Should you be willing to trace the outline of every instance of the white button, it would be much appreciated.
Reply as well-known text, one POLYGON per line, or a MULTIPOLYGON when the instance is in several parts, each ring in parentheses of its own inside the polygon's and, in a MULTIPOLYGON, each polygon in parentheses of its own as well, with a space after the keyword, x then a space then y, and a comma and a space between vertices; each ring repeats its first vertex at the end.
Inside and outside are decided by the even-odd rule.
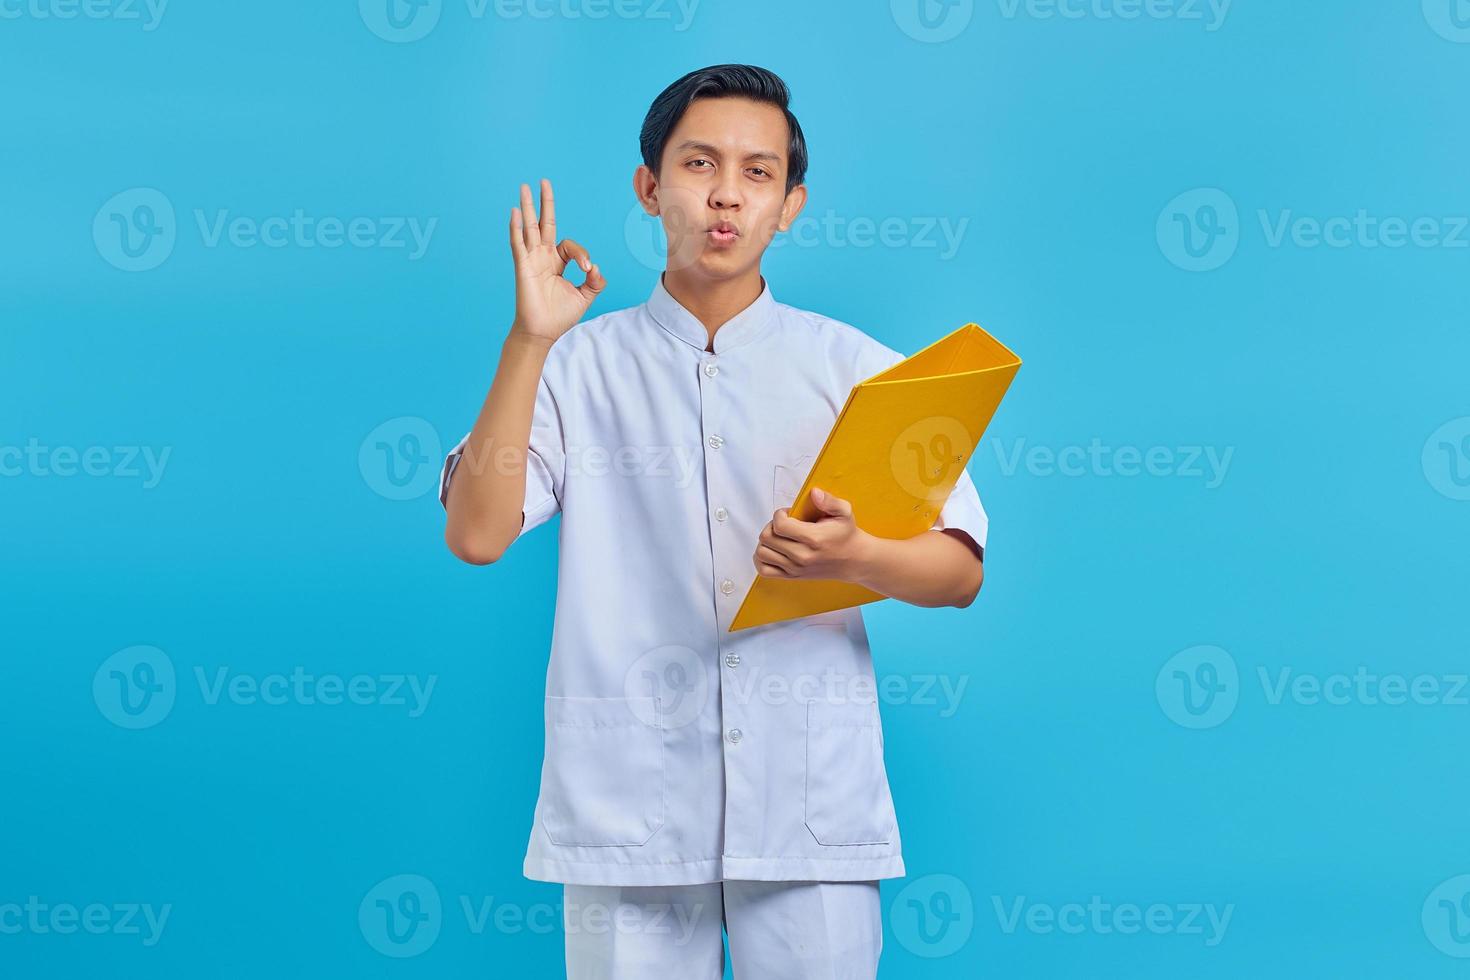
POLYGON ((743 736, 741 730, 737 728, 728 730, 727 735, 728 740, 732 743, 738 743, 743 736))
POLYGON ((719 372, 718 366, 712 362, 706 362, 703 369, 706 376, 712 378, 716 376, 719 372))
POLYGON ((714 515, 717 521, 724 522, 728 519, 728 512, 724 507, 720 507, 715 510, 714 515))
POLYGON ((724 443, 724 439, 718 435, 712 435, 708 438, 707 442, 710 448, 718 450, 724 443))
POLYGON ((733 651, 726 654, 724 661, 726 666, 730 668, 738 667, 741 662, 740 655, 736 652, 733 651))
POLYGON ((724 579, 720 585, 720 591, 727 596, 733 593, 734 589, 734 585, 733 581, 729 579, 724 579))

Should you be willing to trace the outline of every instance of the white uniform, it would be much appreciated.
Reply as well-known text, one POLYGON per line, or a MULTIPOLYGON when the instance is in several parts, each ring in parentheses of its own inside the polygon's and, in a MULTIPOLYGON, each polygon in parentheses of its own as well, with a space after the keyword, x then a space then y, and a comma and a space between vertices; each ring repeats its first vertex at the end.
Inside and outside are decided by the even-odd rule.
MULTIPOLYGON (((524 871, 529 878, 578 885, 694 885, 728 880, 865 882, 904 874, 899 832, 884 766, 874 673, 861 612, 856 608, 729 633, 730 621, 756 574, 752 559, 759 533, 777 507, 789 506, 853 385, 903 358, 852 326, 777 303, 769 290, 716 332, 710 353, 706 328, 658 282, 647 303, 580 323, 552 345, 539 385, 530 437, 522 535, 561 512, 559 582, 545 703, 546 746, 540 791, 524 871)), ((962 529, 983 549, 987 519, 969 475, 962 474, 935 527, 962 529)), ((441 499, 462 459, 463 439, 445 461, 441 499)))
POLYGON ((567 885, 564 904, 568 980, 718 980, 725 975, 721 925, 728 935, 731 963, 736 980, 874 980, 882 948, 882 923, 878 882, 795 882, 729 881, 696 885, 630 887, 567 885))

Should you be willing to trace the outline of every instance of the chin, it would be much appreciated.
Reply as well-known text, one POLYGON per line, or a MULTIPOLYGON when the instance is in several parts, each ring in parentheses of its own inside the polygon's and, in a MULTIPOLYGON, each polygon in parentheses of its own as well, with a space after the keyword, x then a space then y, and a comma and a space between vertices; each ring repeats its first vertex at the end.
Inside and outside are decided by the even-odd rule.
POLYGON ((733 279, 748 272, 753 267, 745 256, 734 255, 729 252, 706 251, 701 256, 695 267, 699 273, 710 279, 716 280, 733 279))

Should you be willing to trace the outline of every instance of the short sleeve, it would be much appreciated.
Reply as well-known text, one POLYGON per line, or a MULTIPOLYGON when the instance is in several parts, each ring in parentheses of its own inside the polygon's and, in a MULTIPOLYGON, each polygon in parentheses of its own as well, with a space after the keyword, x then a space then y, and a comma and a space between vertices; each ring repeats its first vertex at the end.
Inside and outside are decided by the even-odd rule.
MULTIPOLYGON (((526 481, 521 535, 544 523, 559 512, 565 469, 565 440, 557 404, 543 377, 539 383, 528 444, 526 481)), ((446 506, 450 484, 460 465, 474 465, 464 460, 468 434, 447 454, 441 474, 440 489, 441 505, 446 506)), ((482 465, 495 465, 494 448, 482 465)))
POLYGON ((988 529, 988 518, 967 470, 962 470, 960 477, 942 509, 933 530, 959 530, 968 535, 977 550, 977 556, 983 561, 988 529))

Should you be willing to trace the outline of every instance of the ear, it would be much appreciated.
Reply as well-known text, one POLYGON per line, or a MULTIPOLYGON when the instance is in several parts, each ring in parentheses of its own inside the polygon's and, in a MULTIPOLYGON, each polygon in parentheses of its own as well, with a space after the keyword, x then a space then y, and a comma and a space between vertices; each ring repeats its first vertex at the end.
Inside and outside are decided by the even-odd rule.
POLYGON ((807 199, 807 191, 804 184, 794 188, 787 194, 782 207, 781 218, 778 224, 778 231, 786 232, 794 222, 804 207, 807 199))
POLYGON ((660 212, 657 194, 658 184, 657 178, 647 166, 640 164, 635 171, 633 178, 633 188, 638 199, 645 212, 651 216, 658 216, 660 212))

